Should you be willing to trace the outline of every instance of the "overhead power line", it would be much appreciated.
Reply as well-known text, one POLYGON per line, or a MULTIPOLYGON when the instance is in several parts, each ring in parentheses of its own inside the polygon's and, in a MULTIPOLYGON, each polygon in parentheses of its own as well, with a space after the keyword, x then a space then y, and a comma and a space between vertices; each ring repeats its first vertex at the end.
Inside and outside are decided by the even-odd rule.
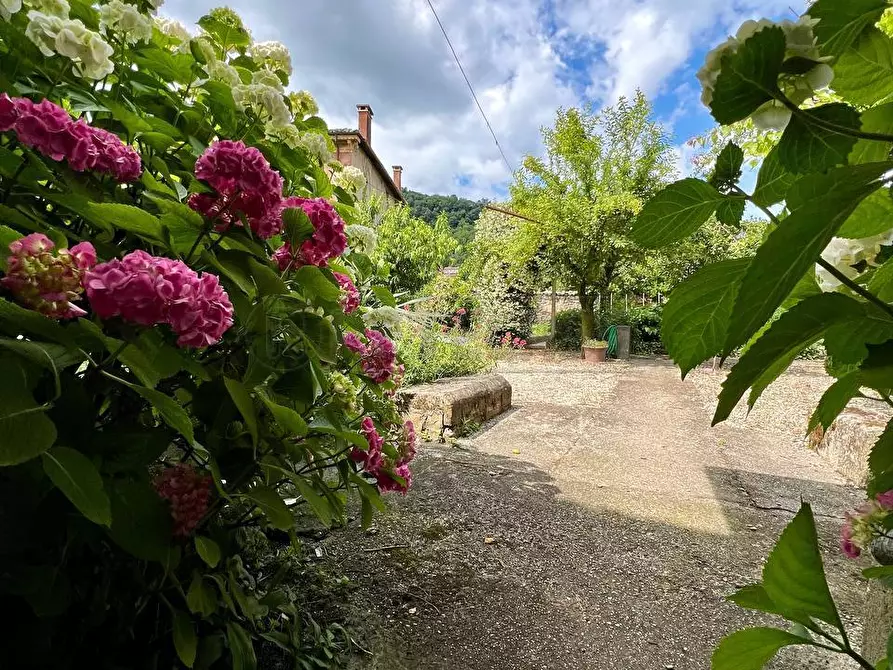
POLYGON ((495 132, 486 115, 479 101, 472 85, 455 50, 444 26, 439 17, 433 4, 432 0, 427 0, 427 3, 436 21, 440 28, 461 73, 468 87, 480 113, 489 131, 493 138, 497 148, 510 173, 514 171, 504 152, 495 132))

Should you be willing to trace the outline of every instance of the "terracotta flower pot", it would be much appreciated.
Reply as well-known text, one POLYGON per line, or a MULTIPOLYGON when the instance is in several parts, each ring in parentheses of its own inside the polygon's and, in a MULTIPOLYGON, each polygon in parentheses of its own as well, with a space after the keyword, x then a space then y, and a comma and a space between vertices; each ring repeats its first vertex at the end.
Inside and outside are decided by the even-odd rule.
POLYGON ((597 347, 583 346, 583 358, 586 362, 595 363, 605 362, 607 358, 607 347, 597 347))

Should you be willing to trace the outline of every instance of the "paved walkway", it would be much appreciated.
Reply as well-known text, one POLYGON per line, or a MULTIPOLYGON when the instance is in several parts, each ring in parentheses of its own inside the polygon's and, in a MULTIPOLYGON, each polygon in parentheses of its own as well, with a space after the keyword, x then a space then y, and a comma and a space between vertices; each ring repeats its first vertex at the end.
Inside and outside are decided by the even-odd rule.
MULTIPOLYGON (((381 636, 365 641, 371 652, 361 667, 469 670, 585 669, 601 670, 706 669, 716 641, 729 630, 766 621, 726 603, 722 597, 758 577, 762 560, 802 499, 813 503, 834 591, 856 639, 859 635, 857 614, 864 586, 857 579, 859 566, 842 560, 835 546, 841 512, 858 502, 860 494, 847 486, 819 458, 770 426, 728 425, 710 429, 709 398, 666 363, 643 362, 586 368, 576 361, 550 365, 518 362, 500 369, 513 385, 515 408, 464 443, 464 448, 427 447, 414 468, 416 484, 409 496, 395 501, 371 534, 353 530, 327 541, 325 550, 358 585, 354 605, 359 615, 382 626, 381 636)), ((778 661, 777 668, 849 668, 794 651, 778 661)))

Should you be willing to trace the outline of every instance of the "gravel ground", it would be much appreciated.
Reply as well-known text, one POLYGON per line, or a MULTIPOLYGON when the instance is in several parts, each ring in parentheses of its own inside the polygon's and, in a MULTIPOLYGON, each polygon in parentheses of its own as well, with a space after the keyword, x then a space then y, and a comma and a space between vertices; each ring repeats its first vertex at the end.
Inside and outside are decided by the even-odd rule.
MULTIPOLYGON (((318 546, 331 563, 354 581, 352 609, 369 634, 356 667, 393 670, 519 670, 579 668, 633 670, 706 669, 718 638, 732 630, 766 620, 726 603, 723 596, 758 578, 763 559, 802 498, 813 503, 832 588, 854 639, 859 639, 859 615, 864 589, 856 564, 842 560, 835 546, 842 513, 861 497, 794 438, 795 414, 809 411, 806 393, 821 393, 823 381, 811 372, 781 379, 786 391, 763 399, 783 403, 783 408, 753 413, 745 424, 736 418, 710 431, 711 398, 722 373, 697 372, 685 383, 667 363, 642 361, 588 367, 575 358, 546 360, 518 357, 500 364, 499 371, 513 384, 515 408, 456 446, 425 445, 415 465, 415 486, 408 496, 389 498, 389 509, 368 533, 354 528, 330 536, 318 546)), ((777 669, 854 667, 794 650, 774 663, 777 669)))

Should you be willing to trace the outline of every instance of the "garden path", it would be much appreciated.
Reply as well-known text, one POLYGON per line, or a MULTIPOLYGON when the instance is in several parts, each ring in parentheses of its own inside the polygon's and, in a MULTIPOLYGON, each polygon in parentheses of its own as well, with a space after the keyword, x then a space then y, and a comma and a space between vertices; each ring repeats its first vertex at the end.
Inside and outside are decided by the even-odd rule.
MULTIPOLYGON (((514 388, 514 409, 455 447, 425 446, 414 467, 415 484, 408 497, 391 499, 391 508, 370 532, 351 530, 323 541, 323 549, 354 582, 353 609, 365 628, 381 631, 363 642, 371 652, 360 659, 359 667, 424 670, 519 670, 581 668, 600 670, 707 670, 713 646, 725 632, 765 620, 724 602, 724 595, 758 578, 761 562, 803 498, 814 505, 832 587, 855 638, 859 638, 858 612, 865 585, 858 580, 858 566, 841 559, 835 543, 843 512, 861 497, 790 433, 791 414, 805 413, 825 383, 814 371, 782 378, 782 421, 732 422, 710 429, 711 404, 721 372, 697 371, 684 383, 671 365, 653 360, 586 367, 576 359, 543 364, 531 357, 499 366, 514 388)), ((776 668, 849 668, 794 650, 776 662, 776 668)))

